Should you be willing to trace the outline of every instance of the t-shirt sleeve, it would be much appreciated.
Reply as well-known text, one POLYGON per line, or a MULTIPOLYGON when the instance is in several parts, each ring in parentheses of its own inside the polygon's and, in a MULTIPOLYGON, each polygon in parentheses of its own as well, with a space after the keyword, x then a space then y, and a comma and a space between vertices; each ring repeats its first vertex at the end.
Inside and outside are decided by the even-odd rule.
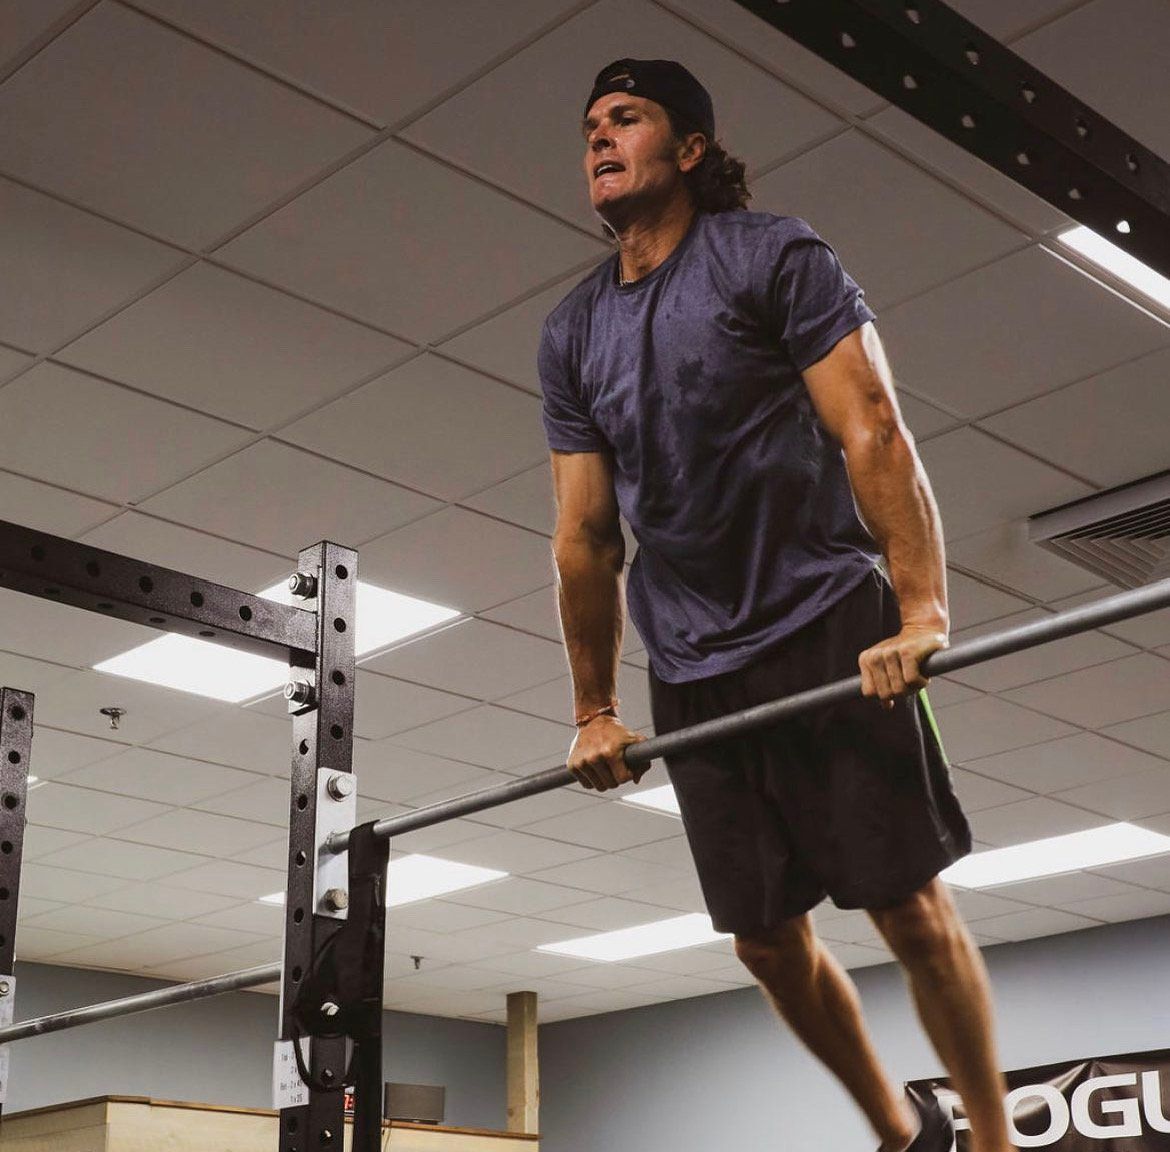
POLYGON ((755 267, 767 314, 774 325, 794 365, 801 371, 825 357, 841 339, 876 316, 865 303, 863 291, 844 269, 833 249, 802 221, 787 220, 782 232, 778 227, 760 247, 755 267))
POLYGON ((602 451, 605 446, 604 439, 591 417, 577 385, 576 374, 546 321, 539 346, 538 359, 538 370, 543 396, 543 419, 548 445, 554 451, 571 453, 602 451))

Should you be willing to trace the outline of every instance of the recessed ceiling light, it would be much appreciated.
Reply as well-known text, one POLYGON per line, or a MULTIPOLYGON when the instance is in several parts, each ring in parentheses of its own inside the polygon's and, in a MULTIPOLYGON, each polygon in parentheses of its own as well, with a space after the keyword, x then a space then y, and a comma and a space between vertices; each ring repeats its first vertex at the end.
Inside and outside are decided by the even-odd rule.
POLYGON ((690 914, 633 927, 540 946, 537 950, 599 961, 618 961, 712 943, 730 938, 715 931, 708 916, 701 914, 690 914))
POLYGON ((1170 279, 1155 270, 1087 227, 1077 226, 1058 235, 1060 242, 1116 276, 1166 308, 1170 308, 1170 279))
MULTIPOLYGON (((389 864, 387 887, 388 894, 387 907, 397 907, 435 897, 480 886, 507 877, 507 872, 470 865, 417 854, 392 859, 389 864)), ((283 891, 260 897, 260 902, 283 906, 286 897, 283 891)))
MULTIPOLYGON (((194 638, 169 634, 95 665, 95 670, 234 703, 272 693, 288 680, 288 665, 280 660, 236 650, 194 638)), ((459 611, 360 582, 357 587, 357 611, 356 654, 360 657, 382 649, 393 643, 459 617, 459 611)), ((259 592, 259 596, 284 603, 296 603, 284 582, 259 592)))
POLYGON ((1115 823, 1075 833, 1042 839, 1009 847, 981 852, 965 857, 940 873, 944 881, 960 888, 981 888, 1008 884, 1127 861, 1170 852, 1170 837, 1127 823, 1115 823))
POLYGON ((671 784, 662 786, 619 797, 622 802, 677 816, 681 816, 678 798, 671 784))

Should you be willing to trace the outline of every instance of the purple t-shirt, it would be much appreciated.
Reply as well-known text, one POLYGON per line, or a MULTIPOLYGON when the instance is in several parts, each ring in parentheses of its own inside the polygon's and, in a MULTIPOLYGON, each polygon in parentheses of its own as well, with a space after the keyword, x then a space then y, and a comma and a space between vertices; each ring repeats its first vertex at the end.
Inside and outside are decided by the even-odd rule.
POLYGON ((879 556, 856 511, 841 450, 821 426, 800 373, 874 315, 830 248, 800 219, 743 211, 699 215, 687 236, 658 268, 632 285, 618 285, 616 255, 574 288, 546 319, 538 358, 548 442, 554 452, 606 452, 612 456, 617 502, 639 545, 628 579, 628 609, 660 680, 685 682, 745 667, 780 640, 823 613, 871 572, 879 556))

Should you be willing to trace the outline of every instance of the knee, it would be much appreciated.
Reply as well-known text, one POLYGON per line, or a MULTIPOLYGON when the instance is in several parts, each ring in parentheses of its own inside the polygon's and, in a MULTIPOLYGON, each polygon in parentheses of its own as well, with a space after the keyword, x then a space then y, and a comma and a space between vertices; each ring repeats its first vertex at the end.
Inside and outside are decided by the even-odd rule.
POLYGON ((769 984, 781 980, 807 976, 815 966, 815 939, 803 926, 787 925, 756 934, 736 935, 734 943, 736 956, 757 979, 769 984))
POLYGON ((949 970, 955 962, 956 953, 965 947, 967 938, 966 930, 948 893, 939 881, 896 905, 873 913, 873 919, 895 955, 906 965, 934 970, 949 970))

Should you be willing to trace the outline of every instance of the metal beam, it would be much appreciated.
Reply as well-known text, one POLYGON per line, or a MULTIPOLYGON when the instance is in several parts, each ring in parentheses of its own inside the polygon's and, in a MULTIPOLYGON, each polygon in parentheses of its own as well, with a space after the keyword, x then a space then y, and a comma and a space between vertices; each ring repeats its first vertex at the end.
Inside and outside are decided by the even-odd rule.
MULTIPOLYGON (((966 150, 1166 276, 1170 276, 1170 164, 940 0, 736 0, 743 7, 966 150)), ((1164 94, 1151 91, 1151 101, 1164 94)))
POLYGON ((260 986, 280 979, 281 967, 278 962, 156 990, 106 1002, 63 1011, 23 1021, 0 1028, 0 1045, 7 1043, 178 1004, 195 1001, 239 990, 260 986))
MULTIPOLYGON (((931 656, 921 665, 929 676, 945 674, 1170 606, 1170 579, 1139 589, 1122 593, 1026 625, 965 642, 931 656)), ((768 728, 786 719, 860 696, 862 688, 859 675, 647 740, 627 749, 625 760, 632 766, 648 765, 653 759, 768 728)), ((571 770, 561 766, 375 822, 373 830, 378 837, 390 838, 556 789, 577 782, 571 770)), ((348 845, 348 833, 338 833, 329 838, 328 850, 341 853, 348 845)))
POLYGON ((0 586, 173 633, 206 639, 232 648, 284 660, 293 652, 311 659, 316 647, 316 613, 230 588, 189 575, 0 520, 0 586))

